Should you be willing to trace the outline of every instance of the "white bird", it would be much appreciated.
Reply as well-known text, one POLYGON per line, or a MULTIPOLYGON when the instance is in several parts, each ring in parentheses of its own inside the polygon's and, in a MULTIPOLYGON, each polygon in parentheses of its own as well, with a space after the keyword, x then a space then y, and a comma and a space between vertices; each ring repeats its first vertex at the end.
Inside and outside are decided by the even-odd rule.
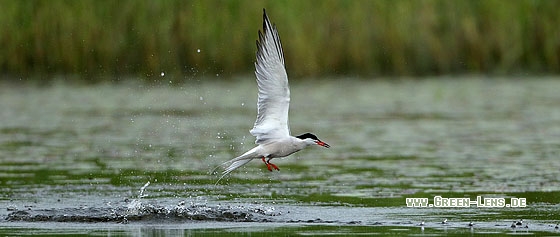
POLYGON ((314 135, 310 133, 306 133, 295 137, 290 135, 290 131, 288 125, 288 116, 290 97, 290 93, 287 75, 285 68, 283 51, 278 33, 275 25, 272 26, 263 8, 263 32, 259 31, 259 40, 257 40, 257 50, 255 66, 255 72, 257 80, 258 89, 257 118, 250 132, 255 137, 257 146, 237 157, 226 162, 218 167, 230 164, 225 169, 217 183, 225 176, 240 167, 255 159, 261 159, 266 165, 269 171, 275 170, 279 170, 278 166, 269 162, 273 158, 284 157, 301 150, 310 145, 317 145, 329 148, 328 144, 320 140, 314 135))

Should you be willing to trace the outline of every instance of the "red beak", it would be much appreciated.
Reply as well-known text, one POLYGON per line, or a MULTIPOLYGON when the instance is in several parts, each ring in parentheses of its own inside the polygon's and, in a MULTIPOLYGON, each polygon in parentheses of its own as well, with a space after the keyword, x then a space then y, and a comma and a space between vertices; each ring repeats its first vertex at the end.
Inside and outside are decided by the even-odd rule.
POLYGON ((328 144, 324 142, 319 140, 320 141, 316 141, 316 144, 320 146, 322 146, 326 148, 330 148, 330 144, 329 146, 328 144))

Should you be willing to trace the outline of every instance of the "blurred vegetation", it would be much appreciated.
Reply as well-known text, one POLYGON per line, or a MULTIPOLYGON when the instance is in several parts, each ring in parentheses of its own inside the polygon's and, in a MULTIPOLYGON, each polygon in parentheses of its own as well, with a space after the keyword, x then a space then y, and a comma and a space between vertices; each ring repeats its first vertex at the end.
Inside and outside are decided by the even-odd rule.
POLYGON ((0 73, 5 77, 36 77, 47 80, 56 75, 71 75, 88 80, 126 75, 157 80, 164 71, 167 79, 180 80, 199 76, 226 77, 252 73, 256 49, 257 30, 262 26, 262 8, 266 8, 269 16, 278 27, 284 48, 288 72, 292 77, 339 76, 403 76, 476 73, 514 74, 519 73, 552 74, 560 72, 560 1, 544 0, 486 0, 464 1, 431 0, 413 1, 394 0, 288 1, 233 1, 211 0, 192 1, 174 0, 150 1, 126 0, 50 0, 0 0, 0 73))

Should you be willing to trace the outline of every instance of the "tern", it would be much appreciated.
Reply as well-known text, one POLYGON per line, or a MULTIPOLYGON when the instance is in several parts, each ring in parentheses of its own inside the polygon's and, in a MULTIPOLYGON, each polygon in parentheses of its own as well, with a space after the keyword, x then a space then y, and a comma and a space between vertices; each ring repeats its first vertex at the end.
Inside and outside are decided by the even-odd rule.
POLYGON ((237 157, 223 163, 219 167, 228 165, 222 173, 222 175, 216 184, 225 176, 254 159, 260 159, 266 164, 268 171, 279 170, 278 166, 269 161, 274 158, 286 157, 311 145, 318 145, 327 148, 331 147, 319 139, 315 134, 307 133, 297 136, 291 136, 288 124, 288 115, 290 99, 290 93, 287 74, 285 67, 283 51, 280 39, 275 25, 272 25, 266 13, 265 9, 263 9, 263 31, 258 32, 259 38, 256 43, 257 49, 255 67, 255 72, 258 89, 257 118, 250 132, 255 137, 257 146, 237 157))

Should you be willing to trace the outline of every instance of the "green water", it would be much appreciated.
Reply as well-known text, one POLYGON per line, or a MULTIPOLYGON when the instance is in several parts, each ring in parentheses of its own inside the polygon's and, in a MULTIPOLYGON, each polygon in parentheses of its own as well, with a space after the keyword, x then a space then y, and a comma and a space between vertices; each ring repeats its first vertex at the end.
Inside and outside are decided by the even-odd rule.
POLYGON ((253 147, 254 139, 249 133, 256 116, 256 86, 252 77, 233 82, 201 82, 179 85, 159 85, 127 84, 24 86, 4 83, 0 90, 0 235, 54 235, 65 233, 80 235, 224 235, 266 235, 270 234, 313 235, 374 233, 392 235, 474 233, 559 234, 554 227, 560 220, 560 82, 559 78, 483 79, 465 77, 451 80, 441 78, 418 80, 368 82, 350 79, 328 80, 319 79, 292 84, 291 131, 295 135, 311 131, 331 145, 330 149, 312 147, 286 158, 273 160, 281 171, 269 172, 261 161, 254 161, 236 171, 216 185, 217 176, 208 173, 217 165, 253 147), (499 198, 526 198, 527 207, 493 208, 472 207, 452 208, 411 208, 406 206, 406 198, 430 198, 430 203, 434 196, 475 199, 479 196, 499 198), (510 228, 511 223, 522 219, 530 228, 510 228))

